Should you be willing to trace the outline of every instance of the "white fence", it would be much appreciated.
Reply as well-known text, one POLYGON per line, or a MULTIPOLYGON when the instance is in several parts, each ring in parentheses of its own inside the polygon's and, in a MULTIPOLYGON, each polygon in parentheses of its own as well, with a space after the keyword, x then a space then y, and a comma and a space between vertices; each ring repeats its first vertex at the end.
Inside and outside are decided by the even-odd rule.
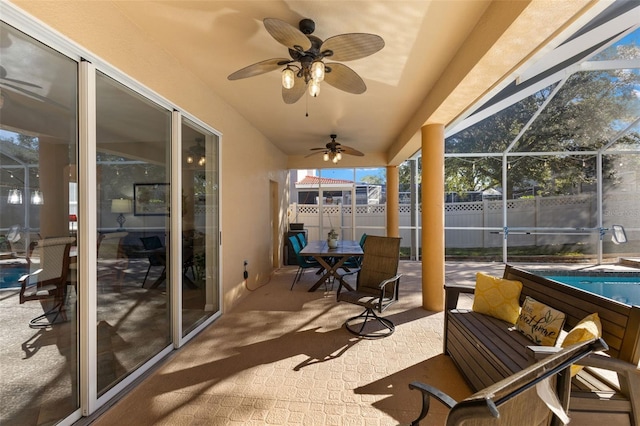
MULTIPOLYGON (((505 204, 510 246, 538 246, 596 241, 599 236, 597 230, 597 199, 595 194, 572 196, 544 197, 510 200, 505 204)), ((453 229, 446 229, 446 248, 501 247, 503 238, 503 201, 484 201, 474 202, 445 203, 445 227, 453 229)), ((342 238, 351 238, 352 223, 356 224, 356 238, 363 232, 370 234, 383 234, 386 224, 386 205, 357 205, 354 212, 351 205, 323 205, 323 233, 333 228, 342 231, 342 238)), ((640 229, 640 193, 609 193, 603 197, 603 226, 608 227, 614 224, 623 224, 633 235, 632 229, 640 229)), ((290 206, 289 221, 303 223, 309 234, 310 239, 320 239, 320 205, 294 204, 290 206)), ((400 233, 405 246, 411 239, 410 205, 400 204, 399 211, 400 233)))

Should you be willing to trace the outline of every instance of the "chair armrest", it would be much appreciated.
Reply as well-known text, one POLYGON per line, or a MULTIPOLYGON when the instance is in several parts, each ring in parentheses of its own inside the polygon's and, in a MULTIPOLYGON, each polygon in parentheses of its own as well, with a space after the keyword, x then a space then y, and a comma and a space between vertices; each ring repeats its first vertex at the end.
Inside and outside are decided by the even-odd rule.
POLYGON ((457 402, 447 394, 432 386, 421 382, 413 382, 409 384, 409 388, 413 390, 415 389, 420 391, 422 395, 422 405, 420 415, 410 424, 413 426, 417 426, 422 419, 427 416, 430 406, 430 397, 433 397, 444 405, 450 409, 454 407, 457 402))
POLYGON ((391 278, 385 280, 380 283, 379 287, 382 291, 388 284, 398 281, 402 274, 397 274, 397 275, 391 278))
MULTIPOLYGON (((566 348, 559 347, 553 346, 544 346, 532 345, 526 347, 526 353, 528 357, 537 361, 543 359, 548 356, 559 352, 566 348)), ((605 341, 601 338, 596 338, 591 347, 592 351, 605 351, 609 349, 609 348, 605 341)), ((588 365, 584 363, 585 359, 586 359, 595 355, 595 353, 591 352, 590 354, 580 360, 580 365, 588 365)), ((581 343, 576 343, 577 345, 581 343)))
POLYGON ((451 310, 456 308, 458 303, 459 295, 463 293, 469 294, 473 294, 475 291, 475 286, 466 285, 458 284, 444 284, 445 294, 445 310, 451 310))
POLYGON ((42 272, 44 270, 41 268, 29 274, 22 275, 18 280, 21 284, 26 285, 25 283, 28 283, 28 279, 31 277, 35 276, 42 272))
POLYGON ((592 353, 580 361, 580 365, 591 367, 600 368, 606 370, 614 371, 620 373, 629 373, 637 375, 640 379, 640 369, 632 364, 602 353, 592 353))
POLYGON ((561 351, 562 349, 561 347, 549 346, 536 346, 532 345, 526 347, 526 353, 528 358, 533 360, 537 362, 538 361, 556 353, 561 351))

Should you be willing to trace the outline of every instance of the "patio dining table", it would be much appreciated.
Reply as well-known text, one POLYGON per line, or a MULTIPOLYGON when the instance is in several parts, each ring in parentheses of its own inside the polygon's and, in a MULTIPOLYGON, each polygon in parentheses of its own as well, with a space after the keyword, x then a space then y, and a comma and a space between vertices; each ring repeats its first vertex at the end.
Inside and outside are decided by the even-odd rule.
MULTIPOLYGON (((361 257, 364 253, 358 241, 352 240, 338 240, 338 244, 336 248, 329 248, 328 244, 326 240, 311 240, 299 253, 304 256, 310 256, 317 260, 320 265, 324 268, 324 273, 320 279, 308 290, 311 292, 317 290, 322 284, 326 282, 332 277, 340 278, 338 271, 343 265, 346 260, 352 257, 361 257)), ((346 282, 345 286, 353 290, 346 282)))

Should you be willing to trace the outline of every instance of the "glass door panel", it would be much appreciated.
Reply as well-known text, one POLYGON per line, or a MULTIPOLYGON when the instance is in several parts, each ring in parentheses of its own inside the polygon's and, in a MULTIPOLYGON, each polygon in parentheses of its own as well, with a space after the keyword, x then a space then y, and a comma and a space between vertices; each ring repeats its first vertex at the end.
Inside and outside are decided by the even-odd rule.
POLYGON ((77 98, 78 64, 5 24, 0 23, 2 41, 0 95, 0 332, 2 343, 0 353, 0 424, 55 424, 78 409, 78 353, 76 281, 77 248, 75 234, 70 228, 71 200, 77 200, 75 191, 77 135, 77 98), (55 287, 50 291, 35 291, 44 280, 55 287))
POLYGON ((98 73, 96 78, 97 168, 97 224, 98 228, 97 295, 97 381, 98 395, 102 394, 171 343, 169 249, 168 240, 170 205, 170 112, 146 99, 103 74, 98 73))
POLYGON ((196 125, 185 120, 182 126, 182 257, 182 336, 187 334, 212 315, 219 311, 218 254, 218 236, 219 232, 218 215, 218 138, 200 130, 196 125))

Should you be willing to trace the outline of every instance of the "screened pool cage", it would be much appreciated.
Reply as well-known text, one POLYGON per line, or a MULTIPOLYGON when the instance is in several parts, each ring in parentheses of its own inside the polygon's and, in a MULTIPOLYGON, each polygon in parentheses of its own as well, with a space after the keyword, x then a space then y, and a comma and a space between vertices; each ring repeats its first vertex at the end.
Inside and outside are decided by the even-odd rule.
POLYGON ((446 130, 445 151, 446 193, 458 195, 457 200, 447 203, 445 216, 447 254, 452 255, 501 256, 502 261, 543 259, 547 261, 553 258, 590 260, 597 263, 640 256, 640 9, 637 2, 615 2, 592 21, 526 68, 518 71, 511 82, 498 89, 446 130), (626 242, 613 232, 614 225, 622 226, 627 237, 626 242), (476 200, 469 200, 469 194, 483 194, 476 200))
MULTIPOLYGON (((640 4, 629 1, 616 1, 586 25, 531 61, 445 129, 445 243, 447 259, 482 259, 502 262, 572 260, 596 263, 640 259, 640 18, 640 4), (621 226, 627 240, 615 238, 614 225, 621 226)), ((317 189, 350 202, 330 206, 321 195, 317 199, 318 209, 312 211, 296 197, 300 189, 294 188, 291 212, 300 221, 299 213, 305 208, 319 235, 329 226, 328 218, 338 221, 345 237, 359 238, 362 233, 384 233, 386 199, 369 199, 360 203, 331 190, 331 181, 320 179, 317 189)), ((419 152, 400 167, 400 231, 405 258, 420 259, 420 177, 421 159, 419 152)), ((353 187, 341 189, 350 194, 363 185, 355 168, 353 172, 353 187)), ((318 170, 319 177, 330 176, 331 170, 318 170)))

